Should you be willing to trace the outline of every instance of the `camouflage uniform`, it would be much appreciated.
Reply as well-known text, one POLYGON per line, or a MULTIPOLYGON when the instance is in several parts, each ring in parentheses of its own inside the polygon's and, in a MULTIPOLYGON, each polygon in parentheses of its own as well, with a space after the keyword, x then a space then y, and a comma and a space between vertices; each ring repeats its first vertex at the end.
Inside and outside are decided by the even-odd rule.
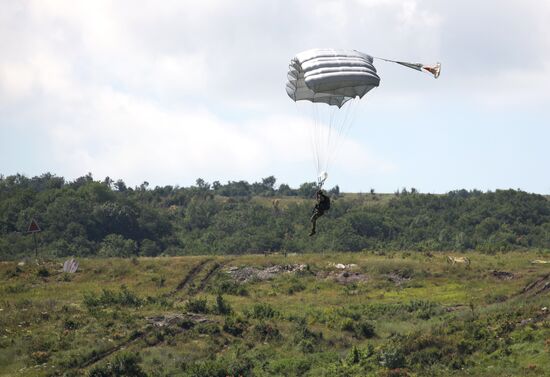
POLYGON ((313 210, 313 213, 310 220, 312 224, 312 228, 310 236, 314 235, 316 232, 316 222, 318 218, 325 214, 323 213, 330 209, 330 198, 324 194, 320 189, 317 193, 317 199, 316 197, 317 202, 313 210))

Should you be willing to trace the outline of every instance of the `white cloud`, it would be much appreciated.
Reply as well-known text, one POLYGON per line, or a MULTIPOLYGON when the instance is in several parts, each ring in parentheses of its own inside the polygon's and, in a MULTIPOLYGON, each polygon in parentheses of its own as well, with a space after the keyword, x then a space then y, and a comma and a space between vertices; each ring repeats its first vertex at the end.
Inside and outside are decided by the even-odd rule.
MULTIPOLYGON (((303 119, 298 117, 283 89, 288 61, 296 52, 313 47, 355 48, 378 56, 431 63, 441 59, 444 71, 438 82, 416 72, 383 62, 378 63, 383 86, 369 94, 370 106, 412 111, 433 101, 455 103, 460 112, 462 103, 472 101, 492 108, 524 107, 546 103, 550 72, 550 30, 546 22, 550 15, 550 4, 534 0, 518 1, 444 2, 429 0, 375 0, 335 1, 303 0, 276 2, 206 0, 201 1, 34 1, 1 3, 0 9, 0 128, 14 126, 3 122, 1 112, 25 108, 27 124, 48 130, 58 165, 53 169, 74 177, 89 171, 124 178, 136 183, 147 178, 150 182, 182 183, 200 176, 223 180, 259 177, 283 168, 293 171, 311 165, 308 134, 303 119)), ((362 173, 384 174, 398 170, 397 165, 365 149, 355 140, 345 139, 340 150, 338 169, 352 175, 362 173)))
MULTIPOLYGON (((205 109, 191 109, 167 110, 138 98, 108 90, 102 90, 93 96, 94 100, 86 110, 75 109, 74 114, 68 114, 65 122, 55 125, 51 130, 50 137, 55 157, 68 176, 76 177, 90 170, 97 177, 124 177, 130 184, 138 184, 145 179, 158 183, 184 182, 191 183, 198 177, 222 180, 230 180, 269 175, 273 169, 292 171, 297 165, 311 166, 311 158, 309 125, 310 119, 293 116, 273 116, 248 121, 244 124, 232 123, 211 115, 205 109), (84 111, 91 115, 85 119, 79 117, 84 111)), ((360 166, 363 173, 387 168, 389 165, 376 160, 356 142, 344 138, 337 166, 347 172, 356 173, 354 166, 360 166)), ((311 169, 303 172, 306 180, 313 175, 311 169)))

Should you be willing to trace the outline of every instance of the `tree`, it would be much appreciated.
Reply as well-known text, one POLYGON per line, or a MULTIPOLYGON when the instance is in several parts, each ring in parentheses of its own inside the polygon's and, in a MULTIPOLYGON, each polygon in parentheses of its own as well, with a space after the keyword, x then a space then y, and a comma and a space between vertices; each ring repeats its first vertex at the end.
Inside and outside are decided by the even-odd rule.
POLYGON ((278 195, 285 196, 290 196, 295 195, 294 189, 293 191, 288 184, 284 184, 284 183, 280 185, 277 191, 278 195))
POLYGON ((118 179, 114 185, 114 186, 119 192, 123 192, 127 191, 127 187, 125 183, 122 179, 118 179))
POLYGON ((306 198, 312 198, 314 197, 317 190, 317 184, 314 182, 310 182, 308 183, 304 183, 299 187, 298 191, 300 196, 306 198))

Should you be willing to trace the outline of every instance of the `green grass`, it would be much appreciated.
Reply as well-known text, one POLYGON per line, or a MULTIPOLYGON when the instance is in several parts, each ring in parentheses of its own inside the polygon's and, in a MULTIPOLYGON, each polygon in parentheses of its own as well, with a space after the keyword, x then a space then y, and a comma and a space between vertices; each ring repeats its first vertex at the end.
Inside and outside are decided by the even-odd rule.
POLYGON ((40 266, 31 261, 20 267, 16 262, 0 262, 0 376, 39 376, 62 375, 86 376, 94 369, 108 371, 108 361, 117 359, 128 368, 135 367, 151 376, 223 376, 237 373, 258 376, 341 376, 390 375, 389 365, 398 366, 410 376, 550 376, 550 314, 542 307, 550 307, 550 289, 538 295, 519 294, 527 284, 550 272, 549 265, 530 265, 529 260, 540 258, 540 253, 533 251, 490 255, 467 253, 472 262, 470 267, 447 265, 444 253, 429 254, 396 252, 379 255, 368 253, 278 255, 208 256, 124 259, 82 259, 77 274, 61 273, 62 260, 41 261, 40 266), (283 273, 270 280, 250 282, 239 286, 225 272, 230 267, 303 264, 310 266, 304 273, 283 273), (337 271, 330 263, 356 264, 353 270, 368 278, 352 284, 338 283, 332 278, 337 271), (178 315, 184 319, 154 327, 149 317, 172 318, 178 315), (220 314, 216 302, 220 287, 225 287, 223 298, 225 314, 220 314), (503 280, 493 275, 493 270, 513 272, 513 279, 503 280), (187 309, 200 307, 202 313, 186 317, 187 309), (355 358, 350 356, 354 345, 358 351, 355 358), (139 357, 125 357, 126 351, 139 357))

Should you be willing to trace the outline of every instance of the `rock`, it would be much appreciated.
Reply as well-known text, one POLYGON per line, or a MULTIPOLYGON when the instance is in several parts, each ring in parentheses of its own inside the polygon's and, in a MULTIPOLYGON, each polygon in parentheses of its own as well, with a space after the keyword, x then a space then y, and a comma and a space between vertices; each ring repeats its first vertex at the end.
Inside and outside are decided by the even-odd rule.
POLYGON ((267 267, 263 269, 252 267, 244 267, 240 268, 236 267, 231 267, 225 271, 236 280, 243 283, 255 280, 269 280, 283 273, 294 273, 307 270, 308 266, 305 264, 294 264, 290 265, 276 265, 267 267))
POLYGON ((327 266, 332 267, 338 269, 351 269, 358 266, 355 264, 346 264, 330 262, 327 266))

